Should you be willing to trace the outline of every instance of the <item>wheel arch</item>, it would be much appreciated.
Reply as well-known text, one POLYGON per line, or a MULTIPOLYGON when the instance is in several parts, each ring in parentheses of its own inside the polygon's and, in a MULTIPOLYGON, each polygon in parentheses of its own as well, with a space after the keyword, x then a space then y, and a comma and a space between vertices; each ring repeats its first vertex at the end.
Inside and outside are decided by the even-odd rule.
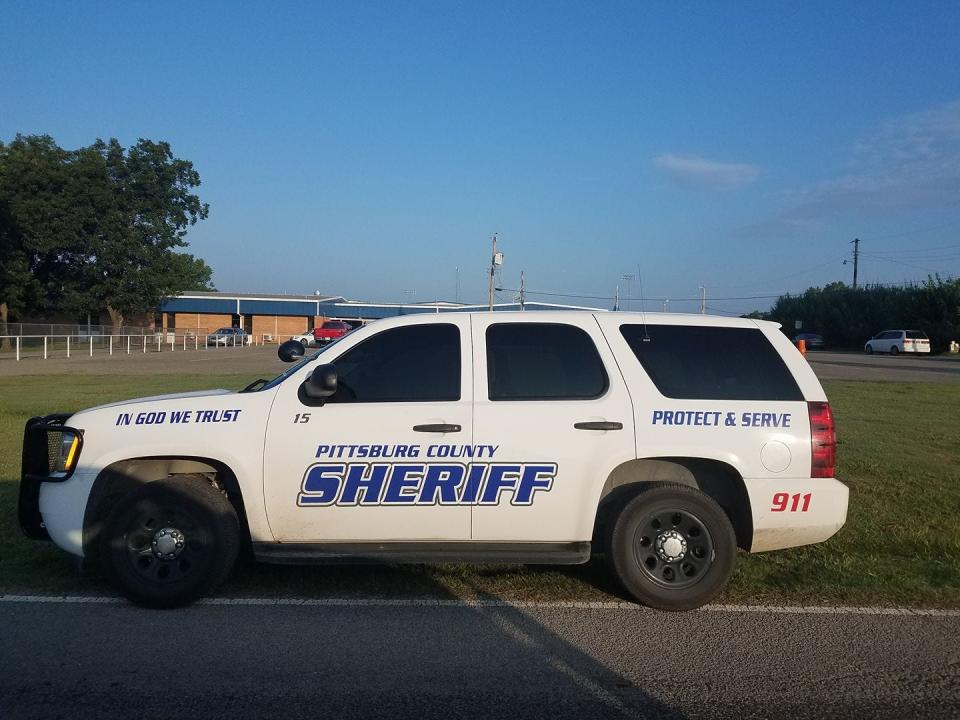
POLYGON ((251 543, 249 527, 243 496, 236 474, 228 464, 216 459, 198 456, 171 455, 134 457, 115 461, 102 469, 92 484, 84 514, 83 527, 83 547, 84 557, 95 559, 97 555, 99 536, 105 522, 117 500, 142 485, 176 475, 202 475, 223 492, 234 508, 241 523, 241 535, 243 547, 248 549, 251 543))
POLYGON ((742 476, 738 470, 728 463, 711 458, 666 456, 634 459, 620 464, 609 474, 603 486, 597 508, 594 524, 593 541, 596 547, 603 548, 606 540, 606 530, 621 508, 642 489, 650 484, 675 483, 699 489, 717 502, 727 515, 734 529, 738 547, 749 552, 753 535, 753 522, 749 496, 742 476))

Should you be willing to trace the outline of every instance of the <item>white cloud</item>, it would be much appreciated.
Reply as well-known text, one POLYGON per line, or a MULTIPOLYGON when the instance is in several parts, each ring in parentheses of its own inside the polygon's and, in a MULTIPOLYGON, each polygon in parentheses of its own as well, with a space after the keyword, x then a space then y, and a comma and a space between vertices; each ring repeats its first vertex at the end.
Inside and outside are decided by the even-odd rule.
POLYGON ((734 235, 747 238, 784 239, 807 237, 818 227, 825 231, 839 218, 876 218, 888 213, 908 211, 920 212, 957 206, 960 195, 960 100, 886 119, 849 147, 845 172, 785 193, 785 204, 777 214, 739 229, 734 235))
POLYGON ((932 208, 955 204, 960 190, 960 101, 953 102, 886 120, 875 130, 854 144, 847 173, 799 190, 789 195, 795 204, 791 211, 809 215, 815 213, 853 212, 883 209, 932 208))
POLYGON ((690 186, 715 190, 729 190, 739 188, 756 180, 760 173, 759 168, 749 164, 716 162, 694 155, 678 155, 666 153, 654 158, 654 164, 679 183, 690 186))

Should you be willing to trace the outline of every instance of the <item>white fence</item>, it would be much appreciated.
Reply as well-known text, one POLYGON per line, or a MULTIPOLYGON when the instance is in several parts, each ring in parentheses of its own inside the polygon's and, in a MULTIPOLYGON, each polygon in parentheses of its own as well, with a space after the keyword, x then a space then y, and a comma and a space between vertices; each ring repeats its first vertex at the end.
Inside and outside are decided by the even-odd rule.
POLYGON ((21 335, 0 335, 0 359, 20 360, 27 358, 48 358, 124 354, 196 351, 211 351, 276 344, 292 336, 277 337, 270 334, 218 336, 213 341, 204 333, 167 331, 148 334, 99 335, 53 334, 21 335))
POLYGON ((136 336, 153 335, 157 330, 152 327, 97 325, 57 323, 30 323, 8 322, 5 327, 0 323, 0 335, 18 336, 68 335, 85 338, 91 335, 129 335, 136 336))

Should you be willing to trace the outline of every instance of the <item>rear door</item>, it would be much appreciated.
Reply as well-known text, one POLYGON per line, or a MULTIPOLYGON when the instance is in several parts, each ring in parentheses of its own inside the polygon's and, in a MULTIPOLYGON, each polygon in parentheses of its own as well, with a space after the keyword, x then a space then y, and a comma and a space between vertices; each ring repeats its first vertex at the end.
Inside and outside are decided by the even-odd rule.
POLYGON ((591 538, 597 498, 603 483, 614 467, 635 457, 632 406, 620 372, 593 315, 577 314, 569 320, 538 320, 536 312, 512 315, 482 314, 473 317, 473 342, 475 350, 474 403, 474 444, 478 451, 472 469, 483 467, 483 482, 473 507, 471 538, 478 541, 583 541, 591 538))

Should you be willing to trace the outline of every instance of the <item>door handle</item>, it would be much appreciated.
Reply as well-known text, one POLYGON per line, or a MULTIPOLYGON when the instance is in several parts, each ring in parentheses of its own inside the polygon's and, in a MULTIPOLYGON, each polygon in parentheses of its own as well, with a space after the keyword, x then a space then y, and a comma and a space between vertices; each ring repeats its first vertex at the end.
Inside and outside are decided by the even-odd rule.
POLYGON ((438 424, 423 424, 413 426, 413 430, 417 432, 440 433, 446 433, 461 432, 462 428, 460 424, 452 424, 440 423, 438 424))
POLYGON ((623 429, 623 423, 611 421, 590 421, 588 422, 578 422, 574 424, 574 429, 585 430, 619 430, 623 429))

